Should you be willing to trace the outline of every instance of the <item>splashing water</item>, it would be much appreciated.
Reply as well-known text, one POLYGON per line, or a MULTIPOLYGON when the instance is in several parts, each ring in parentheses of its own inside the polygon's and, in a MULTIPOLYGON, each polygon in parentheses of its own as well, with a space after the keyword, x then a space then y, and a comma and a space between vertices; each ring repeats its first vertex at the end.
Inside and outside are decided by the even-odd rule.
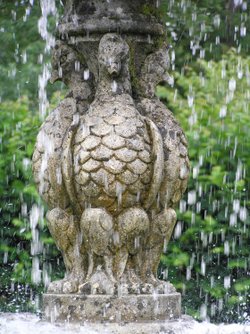
MULTIPOLYGON (((34 332, 37 334, 44 334, 45 332, 48 334, 65 334, 63 333, 72 334, 78 333, 87 334, 126 334, 134 332, 139 333, 149 333, 149 329, 152 334, 157 333, 165 334, 169 333, 182 334, 250 334, 250 325, 215 325, 204 322, 200 323, 196 322, 189 317, 183 316, 181 320, 172 321, 169 323, 163 321, 154 323, 141 323, 125 324, 121 325, 109 323, 107 324, 94 324, 86 323, 85 325, 65 323, 66 324, 53 324, 40 320, 37 316, 25 313, 11 314, 5 313, 7 314, 0 314, 0 326, 1 334, 33 334, 34 332)), ((204 314, 206 313, 204 307, 204 314)))
MULTIPOLYGON (((50 54, 51 49, 55 44, 55 38, 48 30, 48 18, 50 14, 58 18, 58 14, 55 2, 55 0, 40 0, 40 4, 42 15, 38 22, 38 29, 40 34, 42 38, 46 42, 44 52, 46 54, 50 54)), ((45 118, 49 104, 47 97, 47 92, 46 90, 47 84, 50 78, 50 60, 48 63, 44 61, 44 57, 45 56, 41 55, 41 60, 43 60, 43 67, 42 74, 38 77, 39 99, 39 111, 41 119, 45 118)))

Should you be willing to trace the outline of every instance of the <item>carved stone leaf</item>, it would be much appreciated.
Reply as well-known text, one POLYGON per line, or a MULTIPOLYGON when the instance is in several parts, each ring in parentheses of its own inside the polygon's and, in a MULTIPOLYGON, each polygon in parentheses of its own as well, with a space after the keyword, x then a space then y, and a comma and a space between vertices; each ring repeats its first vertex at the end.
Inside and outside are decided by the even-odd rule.
POLYGON ((85 118, 85 123, 88 127, 98 125, 102 123, 102 119, 101 117, 86 115, 85 118))
POLYGON ((131 150, 125 147, 125 148, 120 149, 115 151, 115 156, 120 160, 124 162, 130 162, 134 160, 137 156, 137 152, 133 150, 131 150))
POLYGON ((110 173, 117 174, 121 173, 124 168, 125 165, 126 164, 118 160, 113 157, 113 158, 106 162, 104 162, 105 169, 107 169, 110 173))
POLYGON ((150 163, 152 160, 151 155, 148 151, 144 150, 142 151, 140 151, 138 155, 140 159, 146 163, 150 163))
POLYGON ((127 146, 130 149, 138 151, 142 151, 144 148, 144 143, 143 139, 139 136, 137 135, 133 137, 134 138, 128 139, 126 140, 127 146))
POLYGON ((132 118, 138 116, 138 112, 137 111, 132 105, 132 107, 128 107, 127 105, 126 110, 126 117, 128 118, 132 118))
POLYGON ((113 153, 114 152, 105 146, 103 145, 98 146, 95 150, 91 151, 91 155, 95 160, 106 161, 110 159, 113 153))
POLYGON ((99 195, 101 191, 100 187, 97 185, 92 181, 90 181, 89 184, 84 186, 83 189, 84 194, 88 197, 95 197, 99 195))
POLYGON ((128 167, 133 174, 136 174, 140 175, 142 174, 147 170, 148 166, 148 165, 139 159, 136 159, 136 160, 128 164, 128 167))
POLYGON ((126 207, 130 207, 136 204, 137 202, 138 197, 137 194, 132 194, 127 191, 122 195, 123 200, 122 202, 122 206, 128 208, 126 207))
POLYGON ((81 185, 84 185, 89 181, 90 177, 89 173, 83 172, 85 171, 80 171, 75 177, 76 182, 81 185))
POLYGON ((104 188, 106 187, 114 181, 115 177, 115 176, 104 169, 102 168, 100 168, 97 172, 93 173, 91 173, 91 177, 95 183, 96 183, 104 187, 104 188))
POLYGON ((138 179, 135 183, 129 186, 128 189, 132 194, 134 194, 138 195, 138 193, 142 192, 145 188, 144 184, 142 183, 140 179, 138 179))
POLYGON ((123 189, 124 189, 123 185, 119 182, 115 180, 115 181, 110 184, 104 191, 111 197, 113 197, 117 198, 117 197, 119 193, 122 197, 123 189))
POLYGON ((119 115, 113 115, 110 117, 105 118, 105 122, 111 125, 118 125, 124 123, 126 119, 123 117, 119 115))
POLYGON ((102 123, 91 127, 91 133, 98 136, 105 136, 110 134, 113 130, 113 126, 107 124, 103 122, 102 123))
POLYGON ((101 207, 108 208, 114 205, 117 201, 117 199, 108 195, 107 193, 101 193, 95 200, 97 201, 95 202, 97 206, 101 207))
POLYGON ((115 126, 115 132, 123 137, 128 138, 133 136, 136 135, 137 129, 135 125, 132 121, 128 120, 127 121, 119 125, 115 126))
POLYGON ((128 170, 126 170, 126 171, 119 175, 118 178, 121 182, 127 185, 128 185, 132 184, 137 181, 138 177, 139 176, 133 173, 128 170))
POLYGON ((101 141, 101 139, 100 138, 96 136, 91 135, 87 137, 82 144, 83 149, 87 150, 91 150, 98 146, 101 141))
POLYGON ((84 163, 90 158, 90 152, 83 150, 81 150, 78 156, 78 159, 79 163, 83 164, 84 163))
POLYGON ((113 135, 106 136, 102 139, 102 143, 106 146, 111 149, 118 149, 123 147, 127 144, 126 143, 125 139, 115 134, 111 134, 113 135))
POLYGON ((143 184, 147 184, 150 183, 151 179, 152 181, 152 171, 149 169, 148 169, 142 174, 141 178, 140 178, 143 184))
POLYGON ((92 110, 90 114, 92 116, 104 118, 105 117, 110 117, 113 113, 113 111, 110 105, 108 107, 102 108, 101 109, 100 105, 94 106, 94 104, 92 110))
POLYGON ((82 165, 82 169, 88 172, 92 172, 97 170, 101 165, 100 162, 97 161, 91 158, 87 162, 82 165))
POLYGON ((83 124, 78 130, 75 137, 74 141, 76 144, 80 143, 85 139, 86 139, 89 134, 90 134, 89 130, 89 126, 88 128, 87 126, 83 124))

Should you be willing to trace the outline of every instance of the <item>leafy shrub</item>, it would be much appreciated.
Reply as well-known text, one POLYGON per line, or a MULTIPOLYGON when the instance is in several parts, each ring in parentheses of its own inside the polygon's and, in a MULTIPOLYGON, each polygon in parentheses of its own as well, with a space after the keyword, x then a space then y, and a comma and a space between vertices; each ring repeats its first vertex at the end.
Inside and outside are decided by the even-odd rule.
POLYGON ((53 271, 55 275, 63 268, 57 265, 58 253, 48 232, 43 217, 44 210, 39 196, 32 181, 31 164, 31 158, 37 133, 41 122, 36 111, 29 110, 29 102, 27 98, 22 98, 16 101, 4 102, 0 106, 0 202, 2 203, 0 211, 0 226, 1 230, 0 239, 0 309, 4 311, 26 310, 30 310, 34 309, 34 304, 35 292, 41 291, 51 271, 51 265, 55 264, 53 271), (37 224, 32 230, 31 226, 32 212, 33 216, 38 214, 37 224), (46 261, 50 261, 50 266, 46 261), (31 247, 34 249, 31 253, 31 247))
POLYGON ((219 62, 200 60, 192 67, 186 66, 182 73, 175 72, 176 79, 175 90, 164 87, 158 87, 158 95, 165 100, 167 105, 174 113, 182 125, 189 141, 189 153, 192 166, 192 172, 186 196, 180 203, 178 222, 174 233, 174 237, 168 248, 168 254, 162 256, 162 268, 168 268, 169 278, 183 294, 183 306, 186 312, 200 318, 210 317, 213 321, 238 321, 250 316, 249 301, 250 273, 249 269, 250 265, 249 232, 250 219, 248 214, 250 190, 249 186, 250 180, 250 133, 249 129, 250 119, 249 105, 250 99, 250 74, 249 69, 250 57, 243 57, 239 55, 232 48, 219 62))

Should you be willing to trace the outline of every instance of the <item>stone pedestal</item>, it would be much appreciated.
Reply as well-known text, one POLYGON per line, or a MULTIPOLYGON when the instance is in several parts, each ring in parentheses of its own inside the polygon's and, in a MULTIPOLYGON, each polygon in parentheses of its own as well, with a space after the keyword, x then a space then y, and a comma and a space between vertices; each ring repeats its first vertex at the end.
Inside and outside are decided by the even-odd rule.
POLYGON ((93 322, 101 322, 106 321, 119 323, 143 321, 169 320, 179 318, 181 314, 181 297, 179 293, 164 294, 158 295, 128 295, 124 296, 98 295, 63 294, 50 294, 48 293, 43 295, 44 313, 45 318, 52 322, 59 322, 63 321, 78 322, 82 323, 86 321, 93 322))

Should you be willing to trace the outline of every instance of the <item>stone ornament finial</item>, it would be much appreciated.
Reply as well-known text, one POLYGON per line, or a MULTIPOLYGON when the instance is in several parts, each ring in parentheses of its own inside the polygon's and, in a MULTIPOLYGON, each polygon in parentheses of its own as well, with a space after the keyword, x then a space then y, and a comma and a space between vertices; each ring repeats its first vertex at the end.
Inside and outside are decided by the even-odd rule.
MULTIPOLYGON (((57 246, 62 253, 66 269, 66 274, 64 279, 50 283, 48 291, 55 294, 77 293, 82 294, 122 295, 151 294, 156 290, 160 295, 175 291, 171 284, 161 281, 157 277, 157 269, 164 244, 168 243, 176 222, 175 204, 179 201, 186 188, 189 171, 189 162, 187 154, 187 143, 182 130, 172 115, 155 95, 156 85, 163 80, 169 81, 168 69, 169 65, 168 48, 164 44, 159 48, 154 47, 146 57, 141 47, 138 52, 132 48, 131 39, 116 33, 104 33, 98 39, 79 41, 72 45, 68 42, 59 40, 54 51, 52 81, 63 80, 69 87, 69 94, 46 119, 39 132, 33 158, 34 177, 41 195, 50 208, 47 214, 48 226, 57 246), (136 61, 141 64, 138 72, 138 82, 132 85, 131 79, 136 61), (96 69, 86 77, 83 72, 90 68, 96 69), (88 56, 88 43, 94 46, 88 56)), ((141 41, 137 37, 133 37, 135 42, 141 41)))

